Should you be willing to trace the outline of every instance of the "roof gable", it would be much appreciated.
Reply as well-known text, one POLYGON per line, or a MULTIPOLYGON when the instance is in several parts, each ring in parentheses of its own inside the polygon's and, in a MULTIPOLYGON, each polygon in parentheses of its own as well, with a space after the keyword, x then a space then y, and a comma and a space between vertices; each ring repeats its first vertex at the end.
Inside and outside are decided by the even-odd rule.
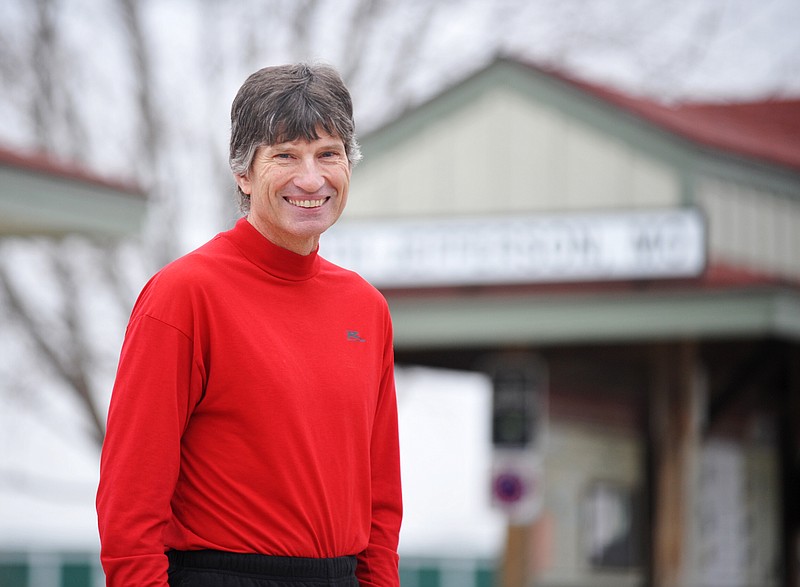
MULTIPOLYGON (((446 116, 494 86, 502 86, 524 92, 539 101, 562 107, 565 101, 581 105, 585 115, 587 109, 601 110, 606 115, 627 118, 654 131, 690 143, 696 147, 782 167, 791 172, 800 171, 800 99, 772 99, 754 102, 732 103, 682 103, 670 105, 646 98, 629 95, 612 89, 572 78, 558 71, 510 59, 500 58, 431 99, 365 136, 363 143, 378 152, 404 139, 414 137, 419 130, 431 121, 446 116)), ((611 124, 604 129, 612 133, 621 131, 611 124)))
POLYGON ((680 174, 690 157, 672 142, 615 108, 556 78, 513 62, 499 61, 361 140, 365 161, 356 168, 348 208, 348 218, 385 216, 482 214, 597 209, 613 207, 672 207, 684 201, 684 184, 680 174))
POLYGON ((713 103, 691 102, 668 105, 644 98, 631 96, 603 87, 570 79, 556 73, 549 73, 555 77, 630 114, 695 143, 729 153, 800 170, 800 99, 770 99, 752 102, 729 102, 713 103))

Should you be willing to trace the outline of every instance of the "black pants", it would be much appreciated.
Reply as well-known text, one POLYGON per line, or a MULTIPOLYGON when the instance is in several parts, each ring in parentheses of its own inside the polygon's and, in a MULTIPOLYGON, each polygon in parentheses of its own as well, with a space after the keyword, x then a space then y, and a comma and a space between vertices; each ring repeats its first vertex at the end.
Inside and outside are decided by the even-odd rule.
POLYGON ((358 587, 359 584, 355 576, 356 560, 355 556, 324 559, 268 556, 256 554, 242 554, 208 550, 202 551, 169 551, 167 555, 169 560, 169 587, 358 587))

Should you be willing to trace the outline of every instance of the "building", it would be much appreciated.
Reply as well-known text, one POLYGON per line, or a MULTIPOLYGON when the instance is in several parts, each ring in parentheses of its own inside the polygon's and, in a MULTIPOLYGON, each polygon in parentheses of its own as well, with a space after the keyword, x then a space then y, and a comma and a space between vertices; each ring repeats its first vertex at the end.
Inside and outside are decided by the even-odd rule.
POLYGON ((365 159, 354 172, 347 216, 322 241, 328 255, 370 277, 389 299, 395 324, 397 362, 469 370, 512 369, 519 359, 544 366, 546 380, 531 427, 546 430, 534 451, 542 461, 540 470, 518 471, 538 514, 520 522, 510 508, 509 552, 522 549, 514 564, 541 586, 622 585, 798 585, 797 557, 798 511, 797 413, 800 396, 800 99, 742 104, 661 104, 587 84, 515 60, 501 59, 362 140, 365 159))

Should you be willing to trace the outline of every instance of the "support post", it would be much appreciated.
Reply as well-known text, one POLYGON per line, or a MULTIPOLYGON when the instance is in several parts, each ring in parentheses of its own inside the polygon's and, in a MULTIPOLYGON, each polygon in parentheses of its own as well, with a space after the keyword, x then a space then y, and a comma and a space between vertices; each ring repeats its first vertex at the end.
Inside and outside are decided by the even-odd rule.
POLYGON ((649 391, 649 427, 651 536, 650 541, 650 587, 681 587, 686 576, 689 528, 688 522, 692 500, 692 475, 700 433, 699 407, 702 396, 700 371, 695 343, 687 341, 673 344, 660 345, 654 349, 651 387, 649 391))
POLYGON ((531 529, 530 525, 523 525, 509 524, 507 528, 506 545, 502 561, 499 587, 526 587, 529 574, 530 545, 531 529))

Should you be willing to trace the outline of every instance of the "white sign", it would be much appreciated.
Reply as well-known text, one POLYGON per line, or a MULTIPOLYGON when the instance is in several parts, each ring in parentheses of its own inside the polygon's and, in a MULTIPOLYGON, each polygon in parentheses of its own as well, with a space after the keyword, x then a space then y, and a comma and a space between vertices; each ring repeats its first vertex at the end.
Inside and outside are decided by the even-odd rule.
POLYGON ((495 217, 403 219, 341 222, 322 236, 321 254, 336 264, 355 270, 378 287, 398 287, 559 282, 577 281, 695 277, 704 271, 706 259, 705 221, 699 210, 692 208, 677 209, 495 217))
POLYGON ((541 512, 543 504, 543 468, 541 455, 531 451, 516 450, 500 451, 495 450, 493 458, 491 481, 492 485, 492 506, 505 514, 510 522, 516 524, 527 524, 533 522, 541 512))

